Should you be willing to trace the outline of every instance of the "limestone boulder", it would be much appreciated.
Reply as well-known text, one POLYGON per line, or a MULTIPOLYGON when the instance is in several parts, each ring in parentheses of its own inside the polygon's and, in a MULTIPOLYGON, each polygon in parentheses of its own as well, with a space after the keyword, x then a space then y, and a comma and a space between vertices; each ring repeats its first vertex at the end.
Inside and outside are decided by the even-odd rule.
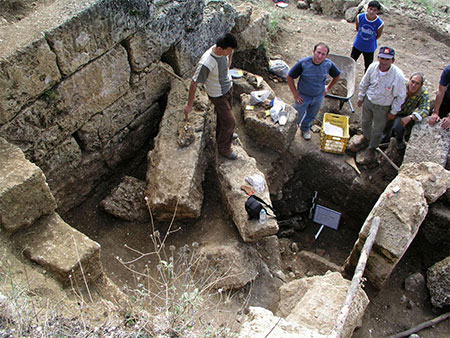
POLYGON ((268 112, 270 108, 261 104, 251 105, 250 95, 246 94, 241 94, 241 110, 244 120, 246 133, 253 139, 260 144, 268 147, 278 152, 283 153, 289 147, 295 136, 297 130, 297 126, 296 122, 297 116, 296 110, 289 104, 285 104, 285 110, 287 114, 287 123, 283 126, 279 125, 279 122, 275 123, 268 112))
POLYGON ((130 176, 125 176, 117 187, 104 199, 100 202, 100 206, 107 212, 116 217, 132 222, 150 222, 150 215, 144 199, 146 185, 145 182, 130 176))
POLYGON ((41 169, 34 164, 25 159, 24 155, 21 150, 0 137, 0 225, 9 232, 15 232, 24 227, 30 226, 38 219, 43 216, 51 213, 55 210, 56 206, 55 200, 49 189, 44 175, 41 169))
POLYGON ((432 162, 422 162, 420 163, 407 163, 401 166, 400 174, 407 176, 416 180, 422 184, 425 196, 429 204, 433 203, 446 192, 446 190, 450 188, 450 171, 445 170, 442 165, 432 162))
POLYGON ((245 338, 249 337, 256 338, 265 338, 270 332, 270 337, 277 338, 323 338, 327 337, 327 334, 322 334, 314 330, 301 326, 301 324, 295 323, 274 315, 271 311, 264 308, 251 306, 248 310, 238 336, 240 338, 245 338))
POLYGON ((237 14, 235 21, 236 23, 233 29, 233 32, 236 36, 238 43, 238 47, 243 50, 248 49, 253 49, 263 45, 268 38, 269 32, 270 14, 265 9, 250 5, 250 3, 245 3, 239 6, 236 6, 237 14))
MULTIPOLYGON (((280 302, 276 314, 284 318, 290 322, 294 322, 308 329, 315 330, 321 334, 328 335, 333 328, 339 313, 345 300, 350 281, 344 279, 340 273, 336 272, 328 272, 322 276, 307 277, 289 282, 280 288, 280 302)), ((361 325, 365 309, 369 303, 369 299, 361 287, 360 287, 357 292, 344 326, 343 337, 351 337, 355 328, 361 325)))
POLYGON ((415 180, 404 175, 400 174, 389 184, 379 198, 365 222, 360 232, 358 241, 356 242, 351 254, 347 260, 350 266, 356 266, 360 251, 367 237, 374 216, 380 216, 380 225, 374 246, 370 254, 366 267, 365 275, 376 287, 380 288, 389 276, 415 237, 428 211, 428 207, 423 188, 421 184, 415 180))
MULTIPOLYGON (((257 168, 255 159, 249 156, 242 147, 234 144, 233 149, 238 155, 237 159, 233 161, 227 160, 222 157, 218 159, 216 170, 218 177, 222 199, 238 230, 242 238, 246 242, 253 242, 274 234, 278 233, 278 225, 275 218, 269 216, 265 224, 260 224, 258 219, 249 219, 247 211, 245 209, 245 203, 248 197, 241 189, 241 185, 248 185, 246 178, 253 175, 259 175, 265 179, 264 174, 257 168)), ((256 193, 256 195, 271 205, 270 195, 266 184, 265 191, 256 193)))
POLYGON ((236 10, 232 5, 226 2, 212 1, 206 3, 203 9, 202 18, 201 22, 194 27, 190 26, 185 27, 186 34, 179 42, 169 54, 171 59, 176 60, 176 72, 184 77, 190 77, 193 73, 194 67, 204 52, 214 45, 218 37, 225 32, 230 32, 235 24, 236 10), (201 35, 201 39, 197 38, 201 35))
POLYGON ((445 166, 450 147, 450 133, 436 125, 432 127, 428 125, 428 117, 419 123, 415 124, 412 129, 410 138, 405 153, 403 160, 403 164, 414 162, 433 162, 445 166))
POLYGON ((259 273, 261 262, 257 251, 252 247, 247 244, 235 241, 231 242, 224 243, 214 243, 200 248, 196 262, 196 271, 201 274, 200 279, 206 281, 216 289, 230 290, 242 288, 250 282, 255 280, 259 273))
POLYGON ((435 264, 427 270, 427 286, 430 292, 431 297, 431 301, 434 306, 439 308, 450 305, 450 255, 441 261, 435 264))
POLYGON ((144 26, 128 39, 131 66, 134 71, 141 71, 152 63, 159 61, 164 53, 168 52, 171 47, 178 44, 184 37, 186 31, 196 26, 201 23, 203 13, 203 9, 205 5, 204 1, 198 0, 193 1, 176 1, 164 3, 164 6, 155 6, 152 19, 144 26))
POLYGON ((31 229, 24 231, 16 232, 12 238, 21 252, 29 259, 45 268, 48 271, 53 274, 55 278, 65 285, 77 285, 81 286, 95 281, 101 276, 103 271, 100 258, 100 245, 73 228, 62 220, 58 214, 54 213, 40 218, 31 229))
POLYGON ((160 124, 159 132, 155 140, 155 146, 147 155, 148 164, 146 178, 146 194, 153 215, 159 220, 170 220, 174 215, 176 219, 195 218, 199 217, 203 201, 203 193, 202 184, 206 168, 206 154, 205 149, 207 142, 212 142, 209 133, 211 120, 213 116, 211 105, 205 91, 199 85, 194 100, 194 107, 189 116, 188 125, 184 121, 184 115, 183 108, 187 99, 190 79, 183 82, 175 80, 169 95, 166 109, 160 124), (193 132, 193 142, 187 146, 183 147, 178 144, 178 132, 185 127, 190 128, 193 132))

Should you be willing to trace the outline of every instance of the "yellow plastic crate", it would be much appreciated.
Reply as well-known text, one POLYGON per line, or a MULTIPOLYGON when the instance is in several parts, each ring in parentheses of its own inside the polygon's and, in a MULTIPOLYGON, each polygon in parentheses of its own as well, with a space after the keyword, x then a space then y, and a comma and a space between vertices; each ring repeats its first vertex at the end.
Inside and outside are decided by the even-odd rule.
POLYGON ((349 120, 348 116, 341 115, 329 113, 325 113, 323 118, 323 122, 321 132, 320 146, 322 151, 334 153, 339 154, 344 154, 348 141, 350 137, 349 132, 349 120), (343 131, 343 137, 325 134, 324 127, 326 122, 327 122, 342 129, 343 131))

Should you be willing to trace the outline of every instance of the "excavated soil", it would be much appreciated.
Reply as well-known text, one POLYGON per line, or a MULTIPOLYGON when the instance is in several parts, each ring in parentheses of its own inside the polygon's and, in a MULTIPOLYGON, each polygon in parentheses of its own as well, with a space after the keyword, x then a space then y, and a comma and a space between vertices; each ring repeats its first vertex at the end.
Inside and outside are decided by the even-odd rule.
MULTIPOLYGON (((103 212, 99 207, 100 201, 116 187, 124 175, 129 175, 145 181, 146 153, 151 147, 150 143, 147 148, 136 154, 135 160, 118 169, 112 178, 101 186, 81 205, 63 216, 67 222, 101 244, 103 265, 107 275, 120 287, 136 285, 134 277, 117 258, 128 260, 136 258, 136 249, 143 254, 154 250, 149 236, 151 232, 150 224, 121 221, 103 212)), ((365 315, 362 327, 353 334, 354 338, 373 337, 384 337, 414 326, 439 314, 444 310, 432 309, 426 289, 413 294, 404 290, 403 283, 405 278, 416 272, 425 272, 430 262, 425 258, 433 256, 432 248, 422 248, 419 235, 402 259, 383 289, 378 292, 367 285, 366 289, 371 301, 365 315)), ((298 58, 311 55, 315 43, 325 41, 335 54, 349 55, 355 32, 353 23, 348 23, 344 20, 331 18, 298 9, 291 3, 286 9, 277 8, 271 0, 251 1, 271 11, 274 29, 268 47, 270 56, 278 56, 292 66, 298 58)), ((396 63, 406 75, 418 70, 424 72, 427 78, 426 83, 433 99, 441 72, 450 59, 449 38, 433 29, 431 24, 391 11, 382 15, 386 26, 378 45, 388 45, 396 48, 396 63)), ((208 243, 220 243, 227 239, 239 237, 228 213, 224 210, 214 174, 209 169, 204 184, 205 198, 202 213, 199 220, 173 223, 172 229, 178 229, 169 236, 167 244, 172 244, 179 248, 186 244, 197 242, 201 245, 208 243)), ((315 252, 342 266, 357 237, 357 233, 344 229, 337 231, 325 229, 317 242, 313 239, 318 227, 308 225, 301 233, 297 233, 290 241, 295 241, 300 248, 315 252)), ((261 170, 265 173, 270 172, 270 164, 278 155, 255 144, 247 137, 240 117, 236 116, 238 121, 237 132, 248 153, 256 159, 261 170)), ((261 286, 253 285, 249 304, 258 304, 272 309, 273 304, 267 294, 268 290, 261 286)), ((418 334, 424 338, 447 337, 450 330, 450 320, 422 331, 418 334)), ((296 265, 295 254, 289 250, 291 242, 283 241, 285 274, 304 268, 296 265)), ((278 96, 287 102, 292 102, 286 83, 267 79, 278 96)), ((357 64, 357 84, 363 75, 363 62, 361 57, 357 64)), ((20 19, 27 9, 16 5, 24 12, 18 11, 15 17, 10 17, 8 23, 20 19)), ((143 269, 148 260, 143 259, 133 266, 136 270, 143 269)), ((360 111, 352 99, 356 111, 351 120, 358 123, 360 111)), ((157 224, 162 233, 169 224, 157 224)), ((35 1, 28 10, 46 1, 35 1)), ((304 142, 297 134, 295 142, 304 142)), ((266 74, 266 70, 261 70, 261 74, 266 74)))

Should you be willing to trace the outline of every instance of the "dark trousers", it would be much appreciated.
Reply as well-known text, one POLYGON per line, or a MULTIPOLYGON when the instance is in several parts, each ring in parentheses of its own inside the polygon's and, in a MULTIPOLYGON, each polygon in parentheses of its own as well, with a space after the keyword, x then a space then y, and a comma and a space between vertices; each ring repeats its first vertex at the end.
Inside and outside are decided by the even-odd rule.
POLYGON ((389 143, 391 137, 394 136, 400 144, 404 140, 408 141, 411 133, 412 128, 415 122, 411 121, 404 127, 402 126, 400 120, 405 116, 396 116, 395 120, 388 120, 384 130, 382 143, 389 143))
POLYGON ((439 116, 440 118, 444 118, 448 116, 450 112, 450 95, 448 91, 446 91, 442 102, 439 111, 439 116))
POLYGON ((353 46, 351 53, 351 59, 352 57, 355 61, 356 62, 361 54, 363 54, 364 59, 365 71, 366 72, 368 68, 373 61, 374 57, 374 53, 372 51, 371 53, 367 52, 362 52, 356 48, 354 47, 353 46))
POLYGON ((216 136, 216 140, 219 154, 226 156, 230 154, 232 150, 231 148, 232 138, 236 123, 232 111, 232 87, 225 95, 218 97, 209 97, 214 105, 217 117, 216 136))

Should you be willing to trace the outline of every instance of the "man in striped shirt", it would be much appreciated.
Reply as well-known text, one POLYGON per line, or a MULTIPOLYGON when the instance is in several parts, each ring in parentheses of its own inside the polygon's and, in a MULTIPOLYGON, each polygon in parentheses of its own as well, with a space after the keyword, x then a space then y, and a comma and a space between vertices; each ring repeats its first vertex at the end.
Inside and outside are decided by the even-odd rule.
POLYGON ((233 133, 235 126, 235 120, 232 111, 232 80, 229 71, 231 65, 233 52, 237 47, 237 42, 235 38, 230 32, 217 39, 216 44, 206 51, 201 58, 198 64, 190 85, 187 104, 184 109, 186 120, 188 119, 188 114, 192 111, 194 98, 198 83, 204 84, 208 95, 214 105, 217 116, 216 139, 219 154, 231 160, 237 159, 237 154, 232 150, 231 145, 233 138, 233 133))

